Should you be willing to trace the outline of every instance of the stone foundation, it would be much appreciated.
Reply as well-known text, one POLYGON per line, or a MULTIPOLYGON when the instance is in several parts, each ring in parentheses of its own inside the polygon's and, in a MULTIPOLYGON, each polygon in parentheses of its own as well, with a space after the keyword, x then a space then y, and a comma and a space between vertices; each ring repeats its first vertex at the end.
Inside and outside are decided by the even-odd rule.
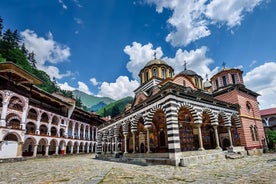
POLYGON ((247 154, 251 156, 252 155, 259 155, 259 156, 263 154, 263 149, 258 149, 254 148, 256 149, 247 150, 247 154))

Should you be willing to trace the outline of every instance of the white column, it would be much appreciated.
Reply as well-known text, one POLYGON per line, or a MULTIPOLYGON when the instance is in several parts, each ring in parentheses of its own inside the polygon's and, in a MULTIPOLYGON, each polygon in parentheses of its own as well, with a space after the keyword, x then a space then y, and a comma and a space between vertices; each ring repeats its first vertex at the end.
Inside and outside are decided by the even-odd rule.
POLYGON ((227 126, 228 133, 230 142, 230 148, 233 148, 233 144, 231 132, 231 126, 227 126))
POLYGON ((199 144, 199 150, 204 150, 202 138, 201 128, 201 124, 196 124, 197 128, 198 128, 198 132, 199 144))
POLYGON ((55 154, 58 155, 58 150, 59 146, 56 146, 55 154))
POLYGON ((3 99, 2 106, 2 111, 1 115, 0 126, 1 126, 5 127, 6 125, 6 116, 8 107, 8 103, 7 99, 3 99))
POLYGON ((21 129, 24 130, 25 130, 27 116, 28 106, 28 100, 25 101, 26 104, 24 108, 23 109, 21 123, 21 129))
POLYGON ((80 139, 80 129, 81 125, 79 123, 78 126, 79 124, 78 129, 78 139, 80 139))
POLYGON ((115 146, 115 150, 114 150, 116 154, 118 151, 118 146, 117 148, 118 145, 117 136, 114 136, 114 140, 115 138, 114 142, 115 146))
POLYGON ((94 139, 94 127, 92 127, 92 141, 96 141, 94 139))
POLYGON ((79 152, 80 143, 77 147, 77 155, 79 152))
POLYGON ((124 136, 125 150, 124 153, 128 153, 127 150, 127 137, 128 133, 124 133, 123 132, 124 136))
POLYGON ((72 123, 72 137, 74 140, 75 135, 74 137, 75 129, 75 123, 72 123))
POLYGON ((150 150, 150 143, 149 138, 150 140, 149 132, 149 128, 150 127, 146 128, 147 134, 147 153, 148 153, 152 152, 150 150))
POLYGON ((37 153, 37 149, 38 145, 34 145, 33 156, 34 157, 36 157, 37 153))
POLYGON ((215 135, 216 145, 216 149, 221 149, 221 147, 219 145, 219 139, 218 134, 217 125, 213 125, 215 135))
POLYGON ((133 131, 132 133, 133 137, 133 153, 136 153, 136 149, 135 138, 135 133, 137 132, 133 131))
POLYGON ((36 135, 40 135, 40 128, 39 130, 41 123, 41 114, 40 114, 37 119, 37 121, 36 125, 37 125, 35 133, 36 135))
POLYGON ((46 145, 45 152, 45 156, 48 156, 49 154, 49 145, 46 145))
POLYGON ((90 137, 91 137, 90 134, 90 129, 92 128, 88 127, 88 131, 87 140, 91 140, 90 137))
POLYGON ((70 154, 73 154, 73 151, 74 145, 71 145, 70 152, 70 154))

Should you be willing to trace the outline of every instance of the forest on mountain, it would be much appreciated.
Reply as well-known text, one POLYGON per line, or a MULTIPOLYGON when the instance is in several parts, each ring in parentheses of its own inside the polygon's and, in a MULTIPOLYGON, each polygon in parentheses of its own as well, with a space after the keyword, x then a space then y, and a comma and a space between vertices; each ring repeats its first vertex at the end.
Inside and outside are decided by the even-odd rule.
POLYGON ((67 97, 74 98, 76 101, 76 106, 81 107, 85 109, 86 108, 82 103, 81 99, 78 97, 74 97, 72 91, 63 90, 58 86, 56 81, 50 78, 48 74, 44 71, 37 69, 36 64, 37 64, 35 52, 27 50, 19 35, 17 30, 12 30, 8 28, 4 31, 3 19, 0 16, 0 62, 11 62, 15 63, 15 64, 38 78, 43 81, 43 84, 36 86, 41 89, 51 94, 57 92, 55 93, 60 93, 67 97))

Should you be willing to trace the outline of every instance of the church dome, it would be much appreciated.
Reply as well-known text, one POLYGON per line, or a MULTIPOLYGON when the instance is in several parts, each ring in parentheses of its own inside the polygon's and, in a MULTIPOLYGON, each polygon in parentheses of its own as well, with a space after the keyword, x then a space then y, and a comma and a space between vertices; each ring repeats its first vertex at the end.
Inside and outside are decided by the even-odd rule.
POLYGON ((184 70, 183 71, 178 74, 180 74, 188 76, 194 76, 199 74, 195 74, 197 73, 191 70, 186 70, 188 69, 184 70))
POLYGON ((159 64, 167 65, 167 63, 165 61, 157 59, 154 59, 150 61, 144 66, 147 67, 153 65, 161 65, 159 64))

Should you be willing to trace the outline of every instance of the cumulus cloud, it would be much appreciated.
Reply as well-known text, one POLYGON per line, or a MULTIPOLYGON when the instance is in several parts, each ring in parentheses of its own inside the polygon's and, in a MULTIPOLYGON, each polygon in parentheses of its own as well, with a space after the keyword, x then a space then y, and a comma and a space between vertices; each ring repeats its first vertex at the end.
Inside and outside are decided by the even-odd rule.
POLYGON ((83 23, 82 19, 78 18, 75 17, 74 20, 77 24, 82 25, 83 23))
POLYGON ((128 80, 130 79, 126 76, 119 76, 114 83, 103 82, 100 87, 99 95, 102 96, 109 97, 116 100, 129 96, 134 96, 133 90, 134 91, 137 87, 138 89, 139 83, 135 80, 128 80))
POLYGON ((127 68, 132 74, 133 78, 138 79, 138 75, 141 69, 145 66, 147 62, 153 59, 154 52, 158 53, 157 54, 157 58, 160 58, 165 61, 174 68, 176 74, 184 70, 184 66, 183 65, 185 60, 187 63, 187 68, 193 70, 199 74, 199 75, 204 76, 207 74, 210 76, 217 72, 219 68, 215 68, 211 71, 208 66, 214 61, 212 59, 207 57, 206 53, 209 49, 205 46, 201 46, 203 47, 197 49, 188 51, 186 50, 178 49, 174 57, 173 58, 165 57, 162 58, 163 54, 161 46, 154 50, 151 43, 144 45, 133 41, 132 45, 125 46, 124 52, 128 55, 130 60, 127 64, 127 68))
POLYGON ((59 87, 63 90, 71 91, 75 90, 75 88, 71 86, 66 82, 62 84, 58 84, 59 87))
POLYGON ((52 78, 55 77, 56 79, 60 79, 63 77, 71 75, 71 71, 68 71, 64 74, 60 74, 60 72, 58 68, 54 66, 53 65, 67 60, 69 58, 70 54, 70 48, 55 41, 51 32, 48 33, 47 38, 41 37, 38 36, 34 31, 27 29, 26 30, 20 33, 22 38, 22 42, 24 42, 26 47, 29 51, 34 51, 37 63, 36 65, 38 69, 43 70, 52 78), (46 62, 48 62, 52 65, 47 65, 46 62))
POLYGON ((89 88, 84 82, 78 81, 78 86, 80 86, 76 89, 90 95, 92 95, 92 94, 89 89, 89 88))
POLYGON ((154 54, 156 51, 156 57, 158 58, 162 57, 163 53, 161 47, 159 47, 155 49, 153 49, 153 45, 150 43, 143 45, 139 43, 135 42, 133 42, 132 45, 128 45, 124 48, 124 52, 128 55, 130 60, 127 64, 127 70, 131 72, 134 79, 138 79, 140 77, 138 77, 140 70, 144 67, 147 62, 153 59, 154 59, 154 54))
POLYGON ((100 84, 97 80, 96 78, 91 78, 90 81, 91 82, 93 86, 98 86, 96 85, 100 84))
POLYGON ((145 0, 147 3, 156 5, 156 10, 158 13, 162 13, 164 9, 168 9, 173 12, 172 16, 167 21, 173 28, 171 32, 166 36, 166 41, 170 42, 174 46, 185 46, 194 41, 198 40, 211 34, 209 27, 212 24, 219 24, 217 25, 226 24, 229 28, 240 25, 243 18, 247 13, 253 11, 254 8, 266 0, 233 0, 229 1, 223 0, 198 0, 194 1, 186 0, 145 0))
POLYGON ((273 107, 276 107, 276 100, 275 96, 276 92, 276 80, 275 76, 276 70, 276 62, 266 62, 264 64, 254 68, 254 69, 246 73, 244 77, 244 81, 246 86, 250 89, 254 91, 255 91, 261 95, 258 99, 260 103, 260 107, 261 109, 273 107))

